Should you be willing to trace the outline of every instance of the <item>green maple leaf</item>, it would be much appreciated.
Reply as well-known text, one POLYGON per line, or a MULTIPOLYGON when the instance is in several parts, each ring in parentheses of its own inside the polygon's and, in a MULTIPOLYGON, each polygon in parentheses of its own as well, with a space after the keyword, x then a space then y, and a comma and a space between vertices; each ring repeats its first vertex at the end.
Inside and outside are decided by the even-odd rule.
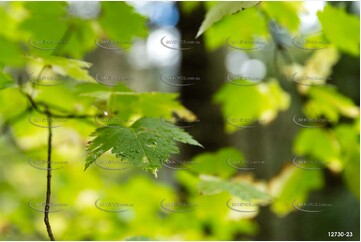
POLYGON ((214 6, 208 11, 202 24, 198 31, 196 38, 197 38, 210 27, 215 23, 221 20, 225 16, 234 14, 247 8, 249 8, 257 4, 259 2, 257 1, 242 1, 240 2, 222 2, 218 3, 214 6))
POLYGON ((172 153, 173 154, 179 153, 179 149, 176 144, 176 141, 183 143, 203 147, 187 133, 177 127, 170 127, 165 125, 157 118, 141 118, 129 127, 114 125, 99 128, 91 135, 95 137, 87 148, 88 156, 86 160, 85 170, 98 158, 103 154, 110 150, 116 157, 127 160, 135 166, 151 172, 156 176, 157 169, 162 166, 162 162, 168 159, 172 153))
POLYGON ((102 12, 99 21, 100 25, 108 38, 113 41, 122 49, 129 47, 134 37, 144 37, 148 34, 147 25, 147 19, 143 16, 139 14, 135 11, 133 7, 124 2, 102 2, 101 7, 102 12))
POLYGON ((40 65, 45 66, 50 66, 53 72, 60 75, 64 76, 68 76, 76 80, 88 82, 96 82, 94 78, 90 76, 87 69, 91 67, 91 63, 79 60, 71 59, 66 58, 58 56, 27 56, 28 60, 40 65))
POLYGON ((347 13, 344 9, 337 8, 332 6, 328 4, 324 9, 317 14, 321 24, 323 32, 328 41, 334 45, 340 50, 353 56, 359 56, 360 52, 360 47, 359 49, 360 41, 360 21, 359 16, 347 13))
POLYGON ((272 196, 277 197, 273 201, 271 208, 272 211, 279 215, 284 216, 294 210, 293 201, 297 201, 298 203, 302 203, 307 201, 311 192, 315 190, 320 189, 324 186, 324 179, 321 171, 319 170, 307 171, 294 166, 288 166, 277 176, 273 178, 270 182, 270 187, 269 189, 272 196))

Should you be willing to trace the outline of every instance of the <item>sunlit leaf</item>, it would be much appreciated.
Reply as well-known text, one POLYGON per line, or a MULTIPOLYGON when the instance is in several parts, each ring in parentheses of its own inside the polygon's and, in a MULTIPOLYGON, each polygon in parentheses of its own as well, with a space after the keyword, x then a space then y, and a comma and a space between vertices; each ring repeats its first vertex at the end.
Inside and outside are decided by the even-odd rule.
POLYGON ((271 195, 275 197, 272 204, 272 211, 281 216, 284 216, 295 209, 293 206, 293 202, 301 203, 305 202, 308 198, 311 191, 321 188, 324 184, 321 170, 315 170, 311 171, 300 169, 294 166, 290 166, 285 169, 276 177, 271 180, 270 185, 270 191, 271 195))
POLYGON ((13 85, 14 83, 11 78, 8 74, 4 73, 0 70, 0 90, 5 89, 3 88, 10 87, 12 83, 13 85))
POLYGON ((238 86, 228 83, 215 95, 215 101, 221 105, 223 115, 226 121, 226 129, 231 132, 241 128, 245 128, 259 125, 264 125, 268 123, 276 117, 278 112, 287 109, 289 105, 290 99, 289 95, 280 88, 279 84, 274 80, 269 81, 269 82, 251 86, 238 86))
POLYGON ((10 65, 19 66, 23 64, 24 62, 24 58, 21 50, 19 45, 1 36, 0 37, 0 64, 3 65, 10 65))
POLYGON ((296 31, 298 28, 300 21, 298 15, 298 11, 301 7, 300 2, 273 2, 263 1, 261 5, 260 5, 270 18, 275 20, 278 22, 277 23, 291 31, 296 31))
POLYGON ((168 93, 159 93, 154 92, 150 93, 125 93, 121 94, 115 93, 111 96, 108 103, 111 113, 118 113, 117 116, 123 118, 129 118, 132 116, 142 116, 162 118, 168 118, 172 117, 173 112, 177 114, 181 118, 188 121, 193 121, 196 119, 195 115, 180 104, 177 100, 178 94, 168 93))
POLYGON ((28 102, 25 97, 21 94, 17 88, 13 87, 9 88, 6 88, 0 91, 0 102, 4 104, 0 106, 0 116, 2 120, 10 119, 16 116, 25 111, 28 106, 28 102))
POLYGON ((128 49, 132 43, 134 37, 145 37, 147 34, 146 21, 145 17, 135 12, 135 10, 129 5, 124 2, 101 2, 101 15, 99 19, 100 24, 104 30, 108 38, 122 49, 128 49), (119 18, 121 15, 121 21, 119 18))
POLYGON ((231 166, 230 161, 242 161, 244 158, 242 154, 237 150, 233 148, 224 148, 214 153, 203 153, 199 155, 192 159, 192 170, 201 174, 214 175, 225 178, 227 178, 237 173, 237 169, 231 166))
POLYGON ((92 106, 94 98, 84 95, 80 95, 81 91, 81 86, 76 85, 76 83, 70 81, 66 81, 60 84, 62 85, 50 86, 46 86, 38 85, 36 88, 37 92, 34 96, 34 101, 46 103, 50 106, 50 108, 53 112, 59 114, 70 114, 72 113, 77 115, 90 114, 95 114, 96 112, 95 108, 92 106), (63 97, 61 102, 56 98, 53 97, 63 97))
POLYGON ((92 64, 87 62, 56 56, 51 56, 33 57, 29 56, 28 59, 42 67, 45 66, 50 66, 53 72, 60 75, 64 76, 68 76, 76 80, 83 81, 95 82, 95 79, 91 76, 89 74, 87 70, 92 64))
POLYGON ((342 157, 344 165, 344 172, 343 176, 349 188, 354 194, 358 199, 360 196, 360 153, 359 132, 358 127, 353 127, 355 126, 347 124, 343 124, 338 126, 334 129, 336 136, 342 148, 342 157))
POLYGON ((16 41, 20 40, 23 36, 19 32, 18 25, 19 23, 22 19, 24 10, 21 4, 14 2, 8 2, 5 4, 0 6, 0 19, 2 19, 2 22, 7 24, 3 24, 1 29, 0 30, 0 35, 6 38, 11 40, 16 41))
POLYGON ((196 37, 198 37, 204 32, 211 26, 215 23, 219 21, 225 16, 235 14, 247 8, 249 8, 257 4, 259 2, 257 1, 244 1, 242 2, 220 2, 212 7, 207 13, 203 22, 202 23, 201 27, 199 29, 196 37))
POLYGON ((69 39, 65 45, 60 49, 60 54, 68 56, 74 58, 79 59, 83 58, 84 54, 89 52, 96 48, 96 44, 95 40, 98 35, 97 29, 95 23, 89 20, 73 19, 71 23, 71 32, 69 35, 69 39))
POLYGON ((67 30, 66 3, 64 2, 25 2, 25 8, 27 11, 27 18, 20 24, 20 29, 28 33, 27 40, 28 48, 32 51, 43 54, 50 54, 59 47, 58 43, 62 42, 62 38, 67 30))
POLYGON ((285 72, 289 79, 297 84, 298 90, 302 93, 307 93, 309 89, 313 86, 323 85, 329 82, 332 71, 333 66, 338 62, 340 57, 339 53, 336 48, 332 47, 328 47, 320 50, 315 50, 309 58, 308 58, 303 66, 296 64, 285 68, 286 70, 285 72))
POLYGON ((210 195, 219 193, 224 192, 228 192, 230 195, 238 197, 245 201, 261 202, 268 201, 272 198, 269 195, 261 191, 257 188, 245 182, 231 181, 227 181, 219 179, 215 177, 207 176, 203 176, 199 185, 199 190, 202 194, 206 195, 210 195))
POLYGON ((323 116, 332 121, 338 121, 340 115, 342 115, 351 118, 355 118, 359 116, 359 107, 355 105, 353 101, 349 98, 345 96, 340 93, 334 88, 330 86, 315 86, 310 88, 308 94, 310 99, 305 105, 305 112, 308 116, 313 117, 319 117, 323 116))
POLYGON ((327 4, 323 11, 317 13, 322 26, 322 30, 327 39, 338 48, 342 51, 349 54, 354 56, 358 56, 360 52, 360 21, 358 16, 349 14, 343 9, 337 8, 327 4))
POLYGON ((339 167, 341 166, 341 162, 340 157, 341 148, 333 132, 320 128, 314 127, 312 128, 305 128, 301 130, 299 134, 298 134, 294 143, 294 151, 297 156, 307 156, 311 159, 315 159, 321 163, 329 163, 334 166, 339 167))
POLYGON ((258 40, 262 44, 255 45, 256 41, 255 40, 256 37, 263 37, 267 35, 267 23, 265 19, 260 15, 259 11, 255 8, 250 8, 240 13, 229 16, 225 16, 222 20, 211 26, 205 33, 205 42, 208 49, 213 50, 219 47, 227 45, 230 47, 235 49, 240 48, 251 50, 256 46, 259 48, 263 48, 266 44, 265 40, 258 40), (239 23, 252 23, 251 25, 249 24, 243 25, 240 27, 239 23), (248 43, 246 44, 238 44, 240 43, 248 43))

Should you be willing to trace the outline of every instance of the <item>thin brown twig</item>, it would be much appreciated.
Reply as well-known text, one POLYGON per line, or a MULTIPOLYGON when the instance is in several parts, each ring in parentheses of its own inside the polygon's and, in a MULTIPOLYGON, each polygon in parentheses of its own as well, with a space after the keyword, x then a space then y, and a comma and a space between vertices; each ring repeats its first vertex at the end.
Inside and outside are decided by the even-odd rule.
MULTIPOLYGON (((46 197, 46 201, 44 213, 44 223, 45 223, 48 235, 51 241, 55 241, 55 237, 54 237, 49 219, 49 215, 51 195, 51 169, 52 165, 51 163, 52 143, 52 117, 59 117, 59 115, 53 115, 50 111, 48 105, 44 104, 40 105, 46 109, 41 110, 37 103, 33 99, 31 95, 22 92, 26 96, 30 103, 33 108, 37 111, 46 115, 48 124, 48 135, 47 166, 47 182, 46 197)), ((69 25, 61 40, 65 42, 70 38, 73 27, 72 25, 69 25)), ((42 74, 49 66, 45 65, 38 74, 37 79, 41 79, 40 78, 42 74)), ((77 115, 69 115, 63 117, 67 118, 75 118, 77 115)), ((61 48, 56 48, 52 54, 55 54, 61 48)))
POLYGON ((52 145, 52 116, 47 107, 46 108, 47 115, 48 129, 48 140, 47 161, 47 184, 46 197, 46 201, 44 213, 44 220, 48 234, 49 237, 51 241, 55 241, 55 240, 50 223, 49 219, 49 215, 51 198, 51 173, 52 165, 51 161, 52 145))

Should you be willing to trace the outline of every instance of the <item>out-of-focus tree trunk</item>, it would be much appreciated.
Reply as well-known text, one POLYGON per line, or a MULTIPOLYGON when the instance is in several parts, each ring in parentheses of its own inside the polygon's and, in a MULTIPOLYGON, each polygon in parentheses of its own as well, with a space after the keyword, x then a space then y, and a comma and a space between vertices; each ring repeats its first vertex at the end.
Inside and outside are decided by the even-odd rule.
MULTIPOLYGON (((213 94, 220 88, 223 83, 225 72, 223 57, 223 51, 217 51, 207 55, 202 37, 196 40, 201 42, 198 44, 192 45, 192 49, 183 51, 181 65, 180 76, 199 77, 199 81, 194 82, 194 85, 182 87, 181 94, 181 100, 184 105, 196 114, 199 120, 198 124, 188 130, 205 148, 208 151, 215 151, 222 147, 229 145, 228 139, 224 132, 224 123, 219 108, 212 101, 213 94)), ((205 15, 205 10, 203 4, 201 4, 190 14, 181 13, 178 27, 181 33, 181 40, 194 40, 197 32, 202 22, 205 15)), ((191 157, 202 151, 198 148, 188 147, 184 151, 184 156, 191 157)))

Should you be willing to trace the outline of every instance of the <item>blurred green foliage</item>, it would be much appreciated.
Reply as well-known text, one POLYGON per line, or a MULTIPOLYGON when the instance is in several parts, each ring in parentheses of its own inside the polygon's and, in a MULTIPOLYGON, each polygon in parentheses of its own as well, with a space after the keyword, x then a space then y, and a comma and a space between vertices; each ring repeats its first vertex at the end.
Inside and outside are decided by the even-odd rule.
MULTIPOLYGON (((265 182, 247 176, 227 163, 228 159, 243 161, 248 157, 234 147, 226 147, 214 152, 206 151, 192 158, 190 168, 175 170, 172 174, 178 186, 158 180, 149 174, 133 168, 120 171, 105 170, 93 164, 99 158, 113 157, 110 150, 119 157, 154 173, 161 168, 163 161, 179 151, 176 141, 200 146, 188 133, 176 126, 166 126, 160 123, 161 118, 170 119, 175 115, 187 121, 194 121, 198 117, 180 103, 177 94, 165 93, 136 93, 124 85, 108 86, 98 83, 89 73, 90 63, 83 61, 84 56, 97 48, 100 41, 113 41, 121 49, 127 49, 137 38, 146 38, 148 33, 147 19, 124 2, 100 2, 100 15, 89 19, 69 14, 67 2, 8 2, 0 5, 0 18, 2 22, 0 30, 0 147, 0 240, 38 240, 47 239, 42 213, 29 207, 30 202, 44 202, 46 171, 30 166, 31 160, 45 161, 48 142, 47 121, 35 126, 29 120, 46 120, 47 116, 35 109, 29 98, 42 107, 46 107, 55 115, 85 115, 86 118, 54 119, 61 127, 53 127, 52 157, 53 163, 64 162, 65 166, 53 172, 52 202, 65 206, 63 211, 51 213, 50 218, 56 238, 64 240, 220 240, 247 239, 261 231, 255 219, 261 206, 268 206, 277 215, 284 216, 296 210, 292 202, 307 202, 310 193, 325 186, 324 174, 326 169, 337 176, 342 176, 349 189, 356 197, 360 197, 359 176, 360 163, 359 126, 359 107, 348 97, 335 88, 325 84, 341 54, 359 57, 359 18, 340 8, 327 4, 318 14, 322 29, 321 38, 327 40, 331 46, 318 50, 310 50, 304 63, 288 63, 279 70, 285 76, 296 72, 305 75, 317 75, 323 78, 321 85, 305 85, 294 83, 298 95, 303 98, 303 111, 306 118, 326 118, 329 122, 321 127, 301 128, 294 140, 293 151, 295 156, 322 161, 321 169, 306 170, 287 164, 277 176, 265 182), (95 209, 97 200, 113 203, 126 203, 131 205, 125 212, 117 213, 95 209), (252 202, 253 213, 241 213, 226 206, 230 202, 252 202), (178 206, 193 204, 194 210, 187 212, 168 211, 162 207, 162 201, 168 201, 178 206), (102 127, 96 120, 105 116, 116 123, 116 127, 102 127), (59 85, 47 86, 39 79, 43 75, 51 76, 59 85), (85 163, 89 168, 83 173, 85 163)), ((300 2, 205 3, 181 2, 181 11, 191 14, 193 9, 203 6, 209 11, 198 33, 209 51, 224 47, 228 38, 247 40, 264 39, 271 43, 272 37, 268 30, 269 19, 273 19, 283 28, 293 35, 299 35, 300 15, 304 4, 300 2)), ((294 101, 286 86, 291 83, 280 76, 274 76, 253 85, 244 86, 227 83, 213 96, 214 102, 220 105, 227 131, 234 133, 256 124, 265 126, 276 120, 280 112, 286 111, 294 101)), ((236 84, 249 84, 248 80, 234 80, 236 84)))

